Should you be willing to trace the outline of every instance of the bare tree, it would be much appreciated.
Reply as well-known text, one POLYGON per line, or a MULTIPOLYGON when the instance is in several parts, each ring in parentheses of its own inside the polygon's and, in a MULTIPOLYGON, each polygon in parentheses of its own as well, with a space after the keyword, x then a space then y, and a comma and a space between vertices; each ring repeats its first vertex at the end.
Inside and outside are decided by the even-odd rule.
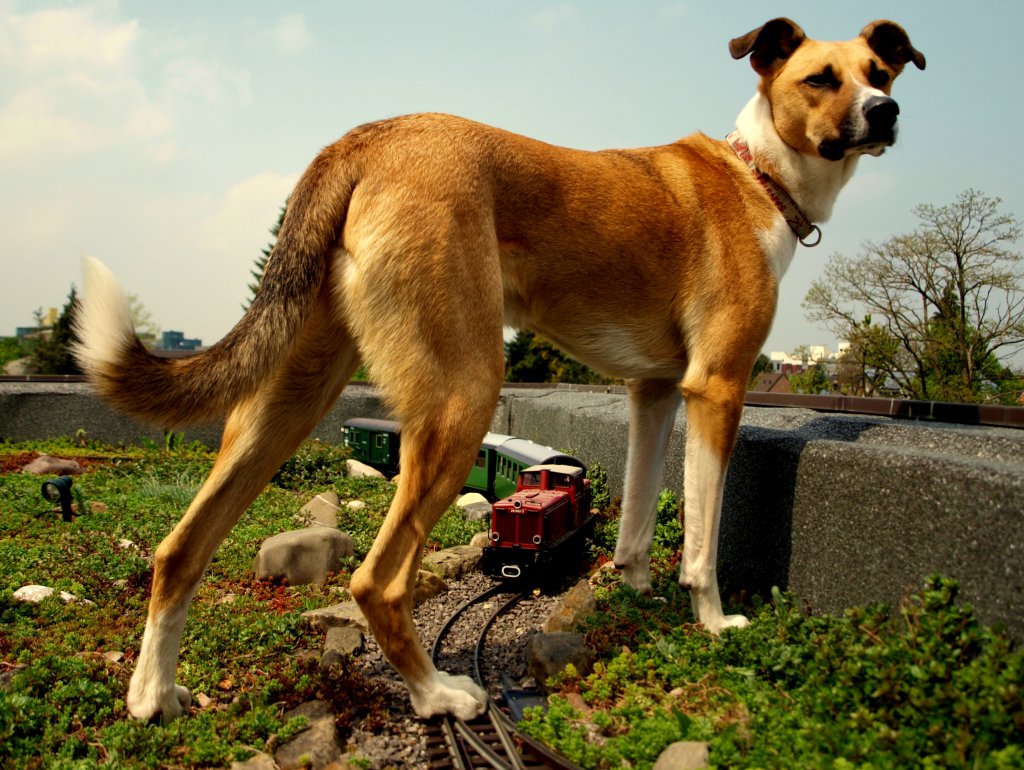
POLYGON ((995 392, 1020 385, 1002 382, 1013 377, 1003 363, 1024 347, 1024 266, 1021 254, 1011 249, 1021 236, 1021 226, 1013 215, 1000 212, 1001 200, 967 189, 952 203, 941 207, 923 203, 913 210, 921 224, 916 231, 895 236, 882 243, 867 242, 856 259, 834 254, 826 266, 824 278, 813 283, 802 305, 811 321, 825 322, 836 335, 849 340, 858 350, 864 372, 871 370, 877 384, 879 372, 895 381, 906 394, 925 399, 986 400, 995 392))

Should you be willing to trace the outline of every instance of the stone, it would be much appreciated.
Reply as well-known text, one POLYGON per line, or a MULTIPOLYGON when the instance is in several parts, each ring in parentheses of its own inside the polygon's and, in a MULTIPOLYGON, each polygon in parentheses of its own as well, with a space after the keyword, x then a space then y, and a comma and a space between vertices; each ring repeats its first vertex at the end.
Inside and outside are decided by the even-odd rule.
POLYGON ((348 601, 301 613, 301 617, 310 628, 317 631, 324 631, 337 626, 350 626, 358 628, 365 633, 369 631, 368 622, 355 601, 348 601))
POLYGON ((38 603, 51 596, 56 592, 51 587, 34 584, 30 584, 22 587, 14 591, 11 597, 16 600, 27 603, 38 603))
POLYGON ((706 742, 686 741, 680 741, 671 744, 662 751, 654 765, 652 770, 703 770, 708 767, 709 757, 709 746, 706 742))
POLYGON ((305 717, 309 726, 292 740, 278 748, 274 755, 274 759, 281 770, 290 770, 294 768, 306 768, 310 770, 322 770, 333 763, 341 762, 345 753, 339 740, 334 721, 334 715, 328 704, 321 701, 312 701, 284 714, 285 720, 300 716, 305 717))
POLYGON ((421 570, 418 573, 413 595, 414 605, 418 605, 427 600, 447 590, 448 586, 440 576, 428 570, 421 570))
POLYGON ((345 506, 350 510, 357 511, 367 508, 367 504, 361 500, 350 500, 345 506))
POLYGON ((340 509, 338 495, 331 490, 317 495, 307 503, 300 511, 300 516, 307 526, 322 526, 332 528, 337 528, 337 513, 340 509))
POLYGON ((543 688, 550 677, 564 670, 571 663, 582 676, 590 672, 592 664, 592 654, 586 646, 583 634, 567 633, 540 633, 532 636, 527 645, 527 659, 529 672, 543 688))
MULTIPOLYGON (((57 592, 51 587, 34 584, 21 587, 12 593, 13 599, 27 603, 38 603, 52 596, 57 592)), ((61 600, 66 603, 78 603, 90 606, 95 606, 95 603, 89 600, 80 599, 74 595, 68 592, 60 591, 58 595, 61 600)))
POLYGON ((464 545, 440 550, 426 555, 422 562, 423 567, 439 575, 446 580, 456 579, 472 571, 479 569, 482 556, 482 549, 474 546, 464 545))
POLYGON ((322 584, 326 579, 328 573, 340 569, 342 559, 352 556, 354 552, 353 540, 347 534, 331 528, 317 526, 281 533, 269 538, 262 544, 254 562, 254 569, 257 579, 271 578, 287 580, 288 585, 322 584))
POLYGON ((489 544, 489 531, 481 531, 474 534, 469 543, 470 546, 483 549, 489 544))
MULTIPOLYGON (((93 514, 100 513, 104 513, 109 510, 108 506, 103 502, 89 501, 87 505, 88 512, 93 514)), ((76 515, 80 513, 78 503, 74 502, 72 504, 72 510, 76 515)))
POLYGON ((236 761, 231 763, 230 770, 277 770, 278 767, 273 757, 262 752, 258 752, 245 761, 236 761))
POLYGON ((492 510, 492 506, 482 494, 476 492, 464 494, 456 500, 456 506, 462 509, 465 520, 470 521, 485 519, 490 517, 492 510))
POLYGON ((76 461, 72 459, 58 458, 41 455, 23 467, 22 472, 30 474, 55 476, 78 475, 84 472, 84 468, 76 461))
POLYGON ((385 478, 384 474, 378 470, 357 460, 349 459, 345 461, 349 478, 385 478))
POLYGON ((542 625, 542 631, 547 633, 568 632, 576 628, 583 619, 596 612, 596 602, 592 587, 586 579, 581 579, 563 596, 554 610, 542 625))
POLYGON ((342 663, 343 659, 354 654, 362 647, 364 639, 363 632, 356 626, 336 626, 328 628, 323 653, 319 662, 320 669, 325 670, 342 663))

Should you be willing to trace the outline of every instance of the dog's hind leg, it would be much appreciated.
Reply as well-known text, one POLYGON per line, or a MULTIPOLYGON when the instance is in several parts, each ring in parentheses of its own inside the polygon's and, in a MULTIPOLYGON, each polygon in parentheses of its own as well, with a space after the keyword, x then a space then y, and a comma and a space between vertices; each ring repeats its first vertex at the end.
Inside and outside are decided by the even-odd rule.
POLYGON ((272 476, 335 401, 344 384, 358 365, 358 355, 344 328, 333 321, 325 303, 318 306, 291 355, 256 394, 234 408, 227 420, 220 450, 212 472, 180 522, 157 548, 148 617, 139 656, 126 699, 129 713, 138 719, 171 721, 191 704, 188 690, 175 684, 175 669, 187 608, 209 560, 244 510, 255 499, 272 476))
POLYGON ((693 611, 699 621, 712 633, 718 634, 723 628, 747 626, 748 620, 742 615, 723 616, 717 576, 717 558, 720 518, 726 470, 738 430, 747 378, 743 375, 735 376, 725 372, 713 372, 692 364, 681 386, 686 400, 687 429, 684 472, 684 544, 680 583, 690 589, 693 611))
POLYGON ((622 512, 614 560, 616 567, 623 572, 623 581, 634 589, 645 592, 650 590, 650 551, 656 519, 656 505, 668 442, 675 415, 681 400, 678 383, 668 380, 633 380, 628 383, 630 408, 628 454, 622 512))
POLYGON ((452 676, 437 670, 421 644, 412 619, 413 593, 424 541, 441 514, 450 505, 465 482, 493 411, 498 387, 487 388, 487 397, 471 403, 452 395, 426 420, 403 422, 399 487, 384 523, 367 557, 351 579, 351 591, 364 613, 381 649, 406 681, 415 713, 424 718, 447 713, 467 720, 481 714, 487 702, 486 693, 467 676, 452 676))
MULTIPOLYGON (((363 563, 352 576, 351 589, 386 657, 405 679, 415 712, 422 717, 446 713, 469 719, 483 711, 487 695, 467 677, 452 677, 437 670, 421 644, 412 619, 413 592, 425 538, 465 483, 493 415, 503 378, 501 288, 493 226, 482 216, 479 221, 465 215, 479 206, 471 199, 458 217, 439 216, 425 222, 418 210, 395 218, 387 227, 371 228, 372 237, 361 240, 358 224, 345 234, 355 245, 348 273, 342 282, 346 305, 372 372, 402 426, 399 485, 383 525, 363 563), (431 239, 427 226, 448 228, 431 239), (408 230, 410 221, 422 223, 417 231, 408 230)), ((375 212, 360 217, 356 200, 349 220, 373 223, 375 212)))

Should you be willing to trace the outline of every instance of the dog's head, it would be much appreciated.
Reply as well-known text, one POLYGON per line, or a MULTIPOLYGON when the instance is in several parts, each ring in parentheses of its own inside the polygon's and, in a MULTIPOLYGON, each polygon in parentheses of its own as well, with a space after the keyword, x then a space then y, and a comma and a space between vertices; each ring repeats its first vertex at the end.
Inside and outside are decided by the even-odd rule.
POLYGON ((730 54, 737 59, 750 55, 752 67, 761 77, 760 90, 771 103, 774 127, 785 142, 801 153, 820 156, 829 160, 840 160, 853 154, 879 155, 895 142, 899 107, 890 94, 893 81, 910 61, 923 70, 925 66, 925 56, 913 47, 905 31, 895 22, 880 20, 868 24, 854 40, 843 42, 825 42, 808 39, 802 29, 788 18, 778 18, 730 42, 730 54))

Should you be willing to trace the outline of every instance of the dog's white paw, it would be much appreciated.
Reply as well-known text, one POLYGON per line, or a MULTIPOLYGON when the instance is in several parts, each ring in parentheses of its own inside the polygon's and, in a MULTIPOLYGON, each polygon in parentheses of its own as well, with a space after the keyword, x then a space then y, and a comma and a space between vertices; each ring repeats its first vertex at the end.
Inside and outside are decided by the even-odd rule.
POLYGON ((487 693, 468 676, 455 676, 442 672, 435 672, 427 682, 417 687, 410 685, 410 693, 413 709, 420 718, 428 718, 440 715, 451 715, 464 720, 470 720, 482 714, 487 707, 488 699, 487 693))
POLYGON ((126 704, 130 715, 135 719, 168 724, 190 708, 192 701, 191 696, 187 688, 177 685, 173 685, 171 690, 163 693, 147 692, 142 688, 138 688, 142 692, 137 692, 135 687, 130 687, 126 700, 126 704))
POLYGON ((713 635, 719 635, 724 629, 734 628, 738 629, 747 627, 750 622, 748 618, 741 614, 736 614, 732 615, 721 615, 716 619, 701 621, 706 629, 713 635))
POLYGON ((644 558, 639 565, 628 565, 621 567, 616 566, 620 571, 622 575, 622 580, 625 585, 639 593, 648 594, 652 592, 650 565, 648 561, 644 558))

